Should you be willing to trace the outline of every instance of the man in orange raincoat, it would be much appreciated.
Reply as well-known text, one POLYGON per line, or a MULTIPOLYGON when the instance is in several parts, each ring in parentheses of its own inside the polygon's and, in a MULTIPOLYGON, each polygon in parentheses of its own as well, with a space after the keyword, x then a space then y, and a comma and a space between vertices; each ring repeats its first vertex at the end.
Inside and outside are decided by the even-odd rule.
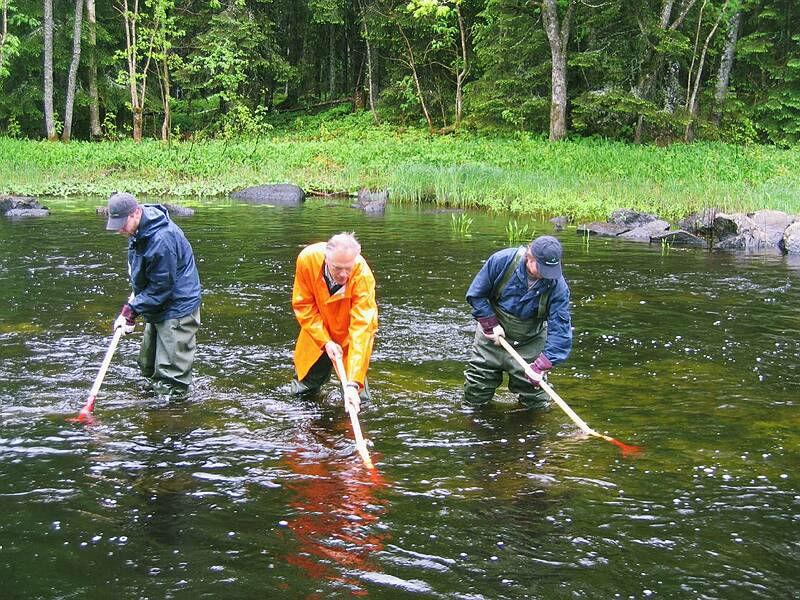
POLYGON ((292 298, 293 309, 301 328, 294 351, 295 378, 292 382, 292 393, 304 397, 315 396, 329 379, 336 359, 342 358, 346 372, 345 407, 352 406, 357 413, 362 399, 367 400, 369 396, 366 377, 377 327, 377 311, 374 276, 361 254, 361 248, 353 233, 335 234, 328 242, 312 244, 303 249, 297 259, 292 298))

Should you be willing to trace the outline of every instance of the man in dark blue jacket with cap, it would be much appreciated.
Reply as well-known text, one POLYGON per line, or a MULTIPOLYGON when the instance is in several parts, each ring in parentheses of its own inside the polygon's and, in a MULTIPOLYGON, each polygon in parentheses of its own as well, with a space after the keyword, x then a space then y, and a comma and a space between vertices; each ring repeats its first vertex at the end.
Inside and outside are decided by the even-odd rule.
POLYGON ((473 309, 472 313, 478 322, 470 356, 465 373, 465 400, 472 405, 482 405, 490 401, 501 382, 504 372, 509 374, 509 391, 518 394, 520 402, 531 408, 542 408, 546 406, 547 396, 537 383, 554 365, 566 360, 572 348, 572 336, 569 289, 561 270, 562 246, 553 236, 539 236, 527 247, 505 249, 492 254, 475 277, 467 292, 466 298, 473 309), (538 379, 530 380, 522 368, 496 341, 502 335, 528 361, 538 379))
POLYGON ((192 249, 182 230, 171 220, 166 209, 160 205, 139 205, 134 197, 127 193, 115 193, 109 198, 107 230, 112 230, 129 238, 128 259, 133 296, 123 307, 113 326, 114 330, 121 327, 126 335, 134 330, 136 316, 141 316, 145 322, 144 334, 138 360, 143 376, 148 379, 156 393, 174 399, 181 399, 187 396, 192 380, 192 368, 196 344, 196 333, 200 324, 201 287, 192 249))

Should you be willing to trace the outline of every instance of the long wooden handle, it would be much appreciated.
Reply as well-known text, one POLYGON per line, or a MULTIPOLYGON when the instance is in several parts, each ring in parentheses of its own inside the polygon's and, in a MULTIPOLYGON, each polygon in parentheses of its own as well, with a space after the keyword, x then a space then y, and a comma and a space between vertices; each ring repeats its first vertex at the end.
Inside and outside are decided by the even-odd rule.
MULTIPOLYGON (((572 410, 569 406, 553 389, 547 382, 542 379, 537 383, 577 426, 587 434, 609 440, 613 439, 601 434, 589 427, 587 423, 572 410)), ((525 360, 501 335, 496 338, 503 347, 521 366, 529 377, 536 379, 536 375, 525 360)))
POLYGON ((123 328, 119 327, 114 333, 112 340, 107 350, 90 392, 90 397, 96 397, 99 391, 114 354, 117 346, 124 332, 123 328))
MULTIPOLYGON (((374 467, 367 449, 366 442, 363 437, 359 421, 357 414, 345 400, 345 406, 350 418, 356 444, 356 448, 363 462, 368 469, 372 470, 374 467)), ((348 381, 344 365, 341 358, 337 357, 334 363, 335 369, 341 384, 343 396, 346 400, 347 394, 347 387, 348 381)))
MULTIPOLYGON (((91 419, 91 412, 93 411, 97 396, 118 344, 124 333, 123 327, 118 327, 114 332, 112 339, 107 349, 99 370, 89 394, 78 416, 77 421, 89 422, 91 419)), ((128 298, 128 302, 132 302, 134 295, 132 292, 128 298)))

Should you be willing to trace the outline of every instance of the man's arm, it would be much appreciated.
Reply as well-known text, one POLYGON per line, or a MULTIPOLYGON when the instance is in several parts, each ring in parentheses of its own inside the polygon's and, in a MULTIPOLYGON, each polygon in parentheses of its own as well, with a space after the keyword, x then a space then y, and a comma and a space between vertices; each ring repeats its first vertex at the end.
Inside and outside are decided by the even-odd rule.
POLYGON ((565 361, 571 352, 572 344, 572 334, 570 304, 570 292, 565 280, 561 278, 553 289, 550 298, 548 317, 547 338, 544 353, 553 365, 565 361))
MULTIPOLYGON (((134 298, 129 304, 134 313, 147 315, 160 312, 172 293, 175 284, 177 268, 177 258, 175 248, 163 240, 152 240, 153 247, 147 249, 144 259, 145 265, 144 278, 147 284, 134 298)), ((168 242, 174 242, 171 238, 168 242)))
MULTIPOLYGON (((365 372, 371 356, 377 320, 377 306, 375 296, 375 282, 374 277, 368 269, 363 269, 359 276, 354 277, 351 301, 349 332, 349 344, 347 366, 347 376, 356 379, 360 378, 360 373, 365 372)), ((364 386, 364 381, 357 381, 360 385, 364 386)))
POLYGON ((298 322, 302 330, 309 334, 321 348, 332 339, 324 324, 322 316, 318 309, 314 292, 314 277, 300 255, 297 260, 292 297, 292 306, 298 322))

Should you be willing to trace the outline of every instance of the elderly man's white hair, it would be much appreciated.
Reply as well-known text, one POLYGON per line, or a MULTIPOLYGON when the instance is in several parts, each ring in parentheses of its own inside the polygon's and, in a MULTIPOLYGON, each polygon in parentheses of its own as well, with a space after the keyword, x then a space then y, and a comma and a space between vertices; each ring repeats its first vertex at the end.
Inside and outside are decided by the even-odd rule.
POLYGON ((330 254, 335 251, 340 249, 344 249, 352 251, 356 255, 360 254, 361 250, 361 246, 355 237, 354 232, 343 232, 333 235, 328 241, 326 245, 326 254, 330 254))

